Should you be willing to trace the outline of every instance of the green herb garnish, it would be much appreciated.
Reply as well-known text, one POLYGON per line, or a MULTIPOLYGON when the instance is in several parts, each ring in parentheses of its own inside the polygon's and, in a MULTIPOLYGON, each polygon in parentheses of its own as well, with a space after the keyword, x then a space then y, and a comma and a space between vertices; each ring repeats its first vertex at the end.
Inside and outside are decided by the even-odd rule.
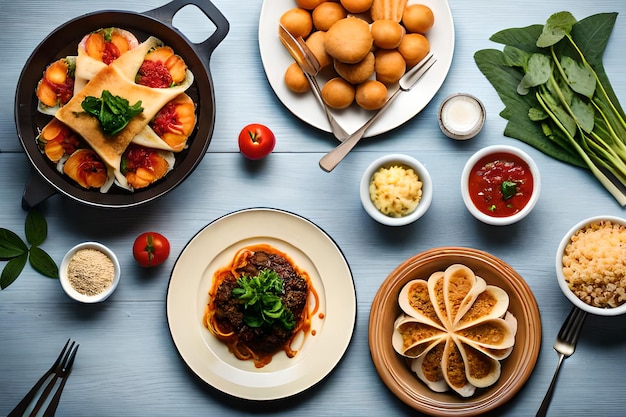
POLYGON ((492 212, 494 212, 496 210, 496 206, 495 204, 491 204, 493 205, 489 206, 488 210, 492 212))
POLYGON ((0 289, 5 289, 17 279, 28 261, 35 270, 45 276, 52 278, 58 278, 58 267, 52 258, 43 250, 39 247, 45 240, 47 236, 47 223, 41 213, 35 209, 31 209, 27 215, 25 223, 25 231, 27 242, 30 244, 30 248, 16 233, 4 228, 0 228, 0 259, 8 261, 2 271, 0 278, 0 289))
POLYGON ((268 269, 264 269, 256 277, 243 276, 237 280, 238 287, 233 289, 232 294, 236 298, 243 303, 245 311, 244 318, 245 323, 249 326, 255 328, 277 324, 288 330, 294 329, 295 323, 295 318, 292 312, 283 306, 281 296, 284 291, 284 285, 283 281, 274 270, 268 269))
POLYGON ((103 131, 107 135, 114 135, 118 133, 126 127, 132 118, 144 111, 141 100, 131 106, 127 100, 119 96, 114 96, 107 90, 103 90, 101 98, 90 96, 85 97, 81 105, 84 110, 89 114, 97 118, 99 121, 103 131))
POLYGON ((500 114, 508 121, 504 134, 527 143, 554 158, 573 165, 588 168, 622 206, 626 206, 626 116, 616 96, 604 69, 602 59, 617 17, 617 13, 596 14, 577 22, 570 12, 563 11, 550 16, 544 25, 534 25, 522 28, 505 29, 493 35, 490 40, 504 45, 503 50, 487 49, 475 52, 475 62, 497 92, 506 107, 500 114))
POLYGON ((516 194, 517 190, 517 183, 512 181, 503 181, 501 184, 501 192, 504 200, 510 199, 511 198, 516 194))

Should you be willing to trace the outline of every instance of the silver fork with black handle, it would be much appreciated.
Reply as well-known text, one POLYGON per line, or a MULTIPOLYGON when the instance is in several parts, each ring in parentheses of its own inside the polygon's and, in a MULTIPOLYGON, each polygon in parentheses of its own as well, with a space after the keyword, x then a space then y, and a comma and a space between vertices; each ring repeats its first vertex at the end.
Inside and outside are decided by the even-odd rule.
POLYGON ((36 416, 47 401, 50 394, 59 380, 61 381, 53 397, 49 402, 47 408, 44 413, 44 416, 54 416, 57 407, 65 384, 71 371, 72 367, 79 345, 75 342, 68 340, 54 363, 48 371, 43 375, 14 409, 9 413, 7 417, 23 417, 30 406, 34 403, 36 398, 38 398, 34 406, 28 415, 32 417, 36 416), (38 395, 43 388, 42 394, 38 395), (47 380, 48 382, 44 387, 47 380))

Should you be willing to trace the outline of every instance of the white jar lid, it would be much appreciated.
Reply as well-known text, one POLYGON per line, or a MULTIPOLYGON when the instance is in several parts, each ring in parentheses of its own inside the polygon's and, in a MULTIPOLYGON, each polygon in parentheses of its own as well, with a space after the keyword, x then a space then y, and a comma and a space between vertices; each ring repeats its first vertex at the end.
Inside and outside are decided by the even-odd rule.
POLYGON ((440 128, 445 135, 453 139, 462 140, 471 138, 478 134, 483 127, 486 116, 485 108, 480 100, 470 94, 458 93, 449 96, 441 103, 438 117, 440 128))

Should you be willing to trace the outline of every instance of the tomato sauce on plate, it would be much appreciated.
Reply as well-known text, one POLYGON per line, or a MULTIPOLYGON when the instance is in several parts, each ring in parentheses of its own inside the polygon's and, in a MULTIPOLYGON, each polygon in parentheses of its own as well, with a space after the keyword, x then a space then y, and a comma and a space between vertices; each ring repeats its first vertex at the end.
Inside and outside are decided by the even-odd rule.
POLYGON ((493 217, 506 217, 517 213, 529 202, 533 188, 533 176, 527 163, 517 156, 506 152, 502 152, 486 156, 478 161, 471 170, 469 178, 469 192, 474 205, 482 212, 493 217))

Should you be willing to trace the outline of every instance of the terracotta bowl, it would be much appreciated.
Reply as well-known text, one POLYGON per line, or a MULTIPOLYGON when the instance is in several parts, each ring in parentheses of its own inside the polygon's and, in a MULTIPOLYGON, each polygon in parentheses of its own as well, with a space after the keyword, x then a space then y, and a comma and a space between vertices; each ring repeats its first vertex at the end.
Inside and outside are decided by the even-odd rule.
POLYGON ((443 247, 429 250, 410 258, 397 267, 384 281, 377 292, 372 305, 369 324, 369 342, 371 356, 380 377, 389 389, 402 401, 416 410, 434 416, 475 416, 496 408, 507 402, 522 388, 534 369, 541 345, 541 320, 536 300, 524 279, 505 262, 485 252, 473 249, 456 247, 443 247), (465 264, 490 284, 500 287, 508 293, 510 299, 509 310, 517 319, 518 323, 515 346, 510 356, 502 361, 502 372, 498 381, 490 387, 478 389, 472 397, 464 398, 451 391, 437 394, 419 380, 402 357, 397 354, 391 344, 394 321, 401 311, 398 305, 398 296, 401 289, 408 281, 418 278, 427 279, 434 272, 443 270, 455 263, 465 264))

